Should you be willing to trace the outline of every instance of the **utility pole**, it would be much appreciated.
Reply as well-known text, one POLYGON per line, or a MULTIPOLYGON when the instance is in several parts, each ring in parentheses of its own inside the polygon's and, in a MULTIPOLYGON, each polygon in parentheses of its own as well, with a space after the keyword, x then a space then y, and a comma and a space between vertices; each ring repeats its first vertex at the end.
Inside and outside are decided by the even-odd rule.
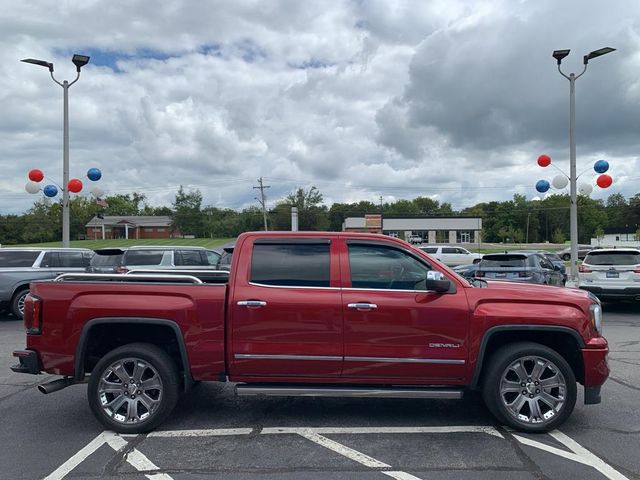
POLYGON ((261 176, 258 180, 259 186, 254 186, 253 189, 260 189, 261 195, 260 199, 256 198, 262 207, 264 223, 264 231, 268 231, 267 221, 266 206, 266 198, 264 190, 271 187, 267 185, 263 185, 263 179, 261 176))

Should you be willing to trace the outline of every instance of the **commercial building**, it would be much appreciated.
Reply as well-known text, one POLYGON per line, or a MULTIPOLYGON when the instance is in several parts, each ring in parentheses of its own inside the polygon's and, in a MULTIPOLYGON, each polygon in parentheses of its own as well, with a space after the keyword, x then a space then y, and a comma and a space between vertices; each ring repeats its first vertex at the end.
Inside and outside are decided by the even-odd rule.
POLYGON ((180 237, 180 233, 174 230, 172 226, 172 219, 168 216, 105 216, 101 218, 94 216, 86 225, 86 239, 156 239, 175 238, 180 237))
POLYGON ((390 216, 375 214, 362 217, 349 217, 344 220, 342 231, 379 233, 408 239, 410 235, 417 235, 421 237, 424 243, 434 244, 439 243, 455 244, 476 243, 481 243, 482 218, 478 217, 452 216, 446 217, 442 216, 432 217, 422 216, 418 217, 402 216, 390 216))

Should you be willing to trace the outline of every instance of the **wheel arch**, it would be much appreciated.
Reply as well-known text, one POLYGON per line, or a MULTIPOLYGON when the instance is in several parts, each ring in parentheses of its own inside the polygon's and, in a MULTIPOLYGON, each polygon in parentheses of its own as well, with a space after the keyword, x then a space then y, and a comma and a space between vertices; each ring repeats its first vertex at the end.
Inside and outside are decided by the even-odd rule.
POLYGON ((182 376, 185 390, 189 389, 193 384, 193 378, 190 371, 190 365, 186 347, 182 333, 177 323, 171 320, 156 318, 122 317, 104 317, 93 319, 86 323, 83 328, 76 349, 74 368, 74 378, 79 381, 84 379, 86 373, 91 370, 96 362, 91 354, 103 354, 127 343, 141 342, 155 345, 165 350, 173 359, 182 376), (105 335, 108 341, 100 342, 96 340, 100 335, 110 332, 116 326, 124 327, 124 330, 118 331, 118 337, 105 335))
POLYGON ((584 347, 584 341, 577 331, 569 327, 549 325, 499 325, 491 328, 485 332, 480 345, 478 356, 470 386, 471 389, 478 389, 482 383, 482 376, 492 356, 500 347, 512 343, 524 341, 534 342, 551 348, 563 357, 570 365, 578 382, 584 381, 584 367, 580 349, 584 347))

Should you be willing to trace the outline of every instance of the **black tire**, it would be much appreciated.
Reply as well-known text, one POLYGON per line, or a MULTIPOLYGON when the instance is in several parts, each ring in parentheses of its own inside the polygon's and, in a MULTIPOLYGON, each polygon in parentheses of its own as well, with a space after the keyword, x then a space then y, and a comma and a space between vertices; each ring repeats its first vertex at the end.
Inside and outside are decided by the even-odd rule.
POLYGON ((29 292, 28 288, 22 289, 17 291, 14 295, 12 299, 10 308, 12 313, 15 317, 19 319, 23 319, 24 304, 24 300, 29 292))
POLYGON ((473 262, 473 264, 477 264, 480 263, 481 259, 474 259, 473 262))
POLYGON ((107 428, 116 432, 133 434, 149 432, 162 423, 170 414, 178 401, 180 388, 180 379, 175 363, 165 351, 154 345, 142 343, 131 343, 115 349, 106 354, 96 365, 91 374, 88 386, 88 400, 92 411, 98 420, 107 428), (125 383, 129 377, 139 377, 135 382, 125 383), (135 417, 123 418, 125 412, 128 417, 131 412, 135 417), (115 411, 109 408, 114 405, 115 411), (153 388, 156 383, 159 388, 153 388), (153 405, 148 409, 147 404, 153 405), (121 372, 116 375, 115 370, 121 372))
POLYGON ((482 395, 486 406, 499 421, 518 430, 526 432, 545 432, 555 429, 569 417, 575 406, 577 395, 577 387, 574 372, 564 358, 555 351, 543 345, 531 342, 520 342, 505 346, 493 354, 483 375, 482 395), (538 380, 551 384, 563 384, 563 387, 547 388, 534 383, 538 380), (525 370, 519 370, 531 378, 523 379, 512 366, 519 365, 525 370), (535 404, 542 417, 536 416, 533 411, 535 404), (551 407, 549 400, 558 402, 557 408, 551 407), (542 369, 536 378, 536 367, 542 369), (545 361, 548 368, 539 367, 545 361), (515 388, 519 390, 507 392, 515 388), (521 402, 527 402, 518 407, 521 402), (528 411, 531 418, 527 418, 528 411))
POLYGON ((571 257, 571 255, 569 254, 564 254, 562 257, 563 260, 566 261, 570 261, 571 257))

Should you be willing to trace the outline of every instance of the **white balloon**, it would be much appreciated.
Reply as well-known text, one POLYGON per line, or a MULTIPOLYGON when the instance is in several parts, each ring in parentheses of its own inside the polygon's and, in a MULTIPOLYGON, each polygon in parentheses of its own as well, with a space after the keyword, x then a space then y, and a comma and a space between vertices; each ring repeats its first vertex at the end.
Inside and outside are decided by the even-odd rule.
POLYGON ((567 186, 568 182, 568 178, 564 175, 556 175, 552 180, 552 186, 557 189, 563 189, 567 186))
POLYGON ((582 185, 581 183, 578 190, 580 194, 589 196, 593 190, 593 186, 590 184, 583 183, 582 185))
POLYGON ((31 194, 35 194, 38 193, 41 189, 38 183, 33 181, 30 181, 26 183, 25 188, 26 191, 31 194))
POLYGON ((105 191, 101 188, 97 186, 96 186, 92 188, 91 192, 95 197, 99 198, 103 196, 104 192, 105 191))

